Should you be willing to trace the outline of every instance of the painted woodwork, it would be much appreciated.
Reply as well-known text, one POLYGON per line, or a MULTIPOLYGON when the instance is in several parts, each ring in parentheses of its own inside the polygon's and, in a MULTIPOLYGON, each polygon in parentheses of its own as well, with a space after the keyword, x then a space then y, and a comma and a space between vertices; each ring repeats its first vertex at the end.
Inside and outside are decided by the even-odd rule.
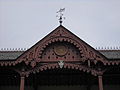
MULTIPOLYGON (((106 57, 101 54, 78 37, 76 36, 64 27, 60 25, 59 27, 58 27, 49 34, 44 38, 37 43, 32 47, 26 51, 14 61, 1 61, 0 64, 1 66, 5 65, 5 66, 9 65, 9 66, 18 64, 23 62, 28 66, 30 66, 34 69, 27 71, 27 74, 32 72, 39 71, 35 68, 39 68, 40 70, 48 68, 52 68, 56 67, 57 69, 58 65, 58 61, 63 60, 67 66, 69 68, 73 68, 77 69, 78 67, 84 71, 93 73, 94 75, 98 75, 98 72, 103 74, 104 70, 101 72, 96 68, 92 68, 90 67, 90 63, 94 64, 95 65, 100 62, 104 65, 111 65, 117 64, 117 66, 120 62, 120 61, 108 61, 106 57), (87 67, 85 64, 86 61, 89 61, 89 65, 87 67), (50 62, 54 62, 54 63, 50 63, 50 62), (81 68, 84 67, 83 69, 81 68), (55 65, 53 64, 55 63, 55 65), (42 68, 43 67, 45 68, 42 68)), ((66 67, 65 65, 64 68, 66 67)))
POLYGON ((20 74, 20 81, 21 79, 20 86, 20 90, 24 90, 25 81, 25 77, 26 77, 33 73, 38 73, 44 70, 51 69, 60 69, 62 68, 67 69, 78 70, 84 72, 92 74, 90 75, 98 76, 98 78, 99 90, 103 90, 102 76, 105 71, 106 71, 105 66, 108 65, 119 65, 120 63, 120 61, 108 61, 108 59, 93 48, 87 44, 82 40, 76 36, 64 27, 60 25, 59 27, 54 30, 44 38, 37 43, 32 47, 26 51, 14 61, 0 61, 0 65, 3 66, 11 66, 11 68, 20 74), (59 63, 62 62, 63 66, 61 67, 60 67, 59 63), (12 67, 12 66, 16 66, 17 67, 17 68, 12 67), (19 67, 16 65, 20 65, 20 67, 19 67))

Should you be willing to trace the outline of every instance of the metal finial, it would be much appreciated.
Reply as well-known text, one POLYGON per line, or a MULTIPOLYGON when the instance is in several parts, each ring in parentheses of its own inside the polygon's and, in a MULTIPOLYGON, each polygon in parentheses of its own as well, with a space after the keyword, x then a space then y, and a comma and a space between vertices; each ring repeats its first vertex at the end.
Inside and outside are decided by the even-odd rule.
POLYGON ((56 16, 56 17, 60 18, 58 19, 60 24, 61 25, 62 25, 63 19, 64 18, 65 20, 65 17, 63 17, 63 13, 65 10, 65 8, 61 9, 57 12, 56 13, 60 14, 56 16))

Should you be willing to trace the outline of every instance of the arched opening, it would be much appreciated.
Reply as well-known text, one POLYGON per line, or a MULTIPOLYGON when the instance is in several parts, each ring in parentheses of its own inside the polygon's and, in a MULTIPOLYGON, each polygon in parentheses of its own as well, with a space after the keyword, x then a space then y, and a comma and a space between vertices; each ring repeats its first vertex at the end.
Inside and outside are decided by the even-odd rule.
POLYGON ((60 69, 61 68, 57 68, 53 69, 49 69, 38 72, 40 73, 30 74, 28 78, 26 78, 25 86, 25 90, 52 90, 98 90, 98 82, 97 77, 90 75, 92 74, 85 73, 79 70, 73 69, 64 68, 60 69))

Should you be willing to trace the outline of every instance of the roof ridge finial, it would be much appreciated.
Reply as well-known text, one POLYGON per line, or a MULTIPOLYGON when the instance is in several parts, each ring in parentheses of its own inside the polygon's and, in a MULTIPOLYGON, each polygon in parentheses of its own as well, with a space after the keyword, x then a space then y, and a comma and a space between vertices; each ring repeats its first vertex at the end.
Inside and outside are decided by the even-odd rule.
POLYGON ((65 8, 60 8, 60 10, 55 13, 59 13, 59 15, 55 16, 59 18, 58 20, 59 20, 60 25, 62 25, 63 19, 64 18, 65 20, 65 17, 63 17, 63 13, 65 10, 65 8))

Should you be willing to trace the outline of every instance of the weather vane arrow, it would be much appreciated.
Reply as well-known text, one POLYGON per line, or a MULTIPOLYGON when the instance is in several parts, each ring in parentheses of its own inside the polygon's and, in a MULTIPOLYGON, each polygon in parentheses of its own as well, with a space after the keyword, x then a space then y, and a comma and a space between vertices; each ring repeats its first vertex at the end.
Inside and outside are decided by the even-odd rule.
POLYGON ((60 8, 60 10, 56 12, 58 15, 56 17, 60 18, 58 19, 61 26, 62 25, 63 19, 64 18, 65 20, 65 17, 63 17, 63 13, 65 10, 65 8, 61 8, 63 9, 60 8))

